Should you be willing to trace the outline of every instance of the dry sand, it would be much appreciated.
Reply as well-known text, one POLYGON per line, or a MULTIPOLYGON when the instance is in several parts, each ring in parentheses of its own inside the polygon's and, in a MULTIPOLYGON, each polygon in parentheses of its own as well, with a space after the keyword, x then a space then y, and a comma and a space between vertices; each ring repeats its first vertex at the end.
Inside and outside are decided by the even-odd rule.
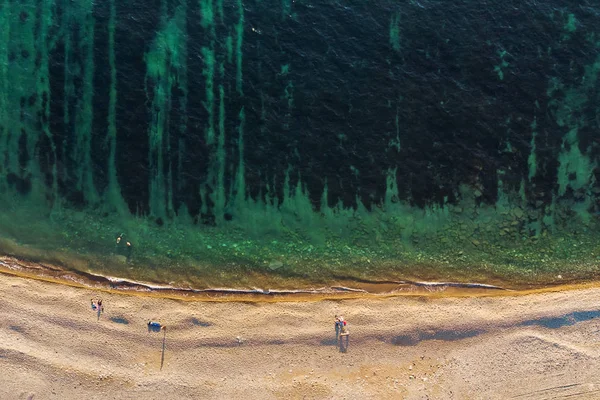
POLYGON ((592 288, 540 294, 485 297, 401 297, 331 301, 262 303, 187 301, 99 292, 0 274, 0 399, 342 399, 600 399, 600 320, 587 312, 599 312, 600 289, 592 288), (348 353, 340 353, 334 344, 333 317, 338 312, 348 319, 351 337, 348 353), (102 296, 106 309, 99 319, 90 307, 90 298, 102 296), (146 322, 151 319, 167 325, 167 334, 148 332, 146 322))

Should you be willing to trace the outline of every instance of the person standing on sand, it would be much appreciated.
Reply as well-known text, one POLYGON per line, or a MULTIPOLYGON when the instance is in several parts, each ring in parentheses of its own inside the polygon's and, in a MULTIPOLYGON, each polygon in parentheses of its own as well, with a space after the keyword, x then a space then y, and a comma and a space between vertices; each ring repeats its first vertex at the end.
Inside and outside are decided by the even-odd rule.
POLYGON ((340 328, 341 330, 339 316, 337 315, 335 315, 334 323, 336 335, 336 344, 337 344, 339 340, 340 328))
POLYGON ((92 297, 91 301, 91 305, 92 311, 96 312, 97 314, 97 320, 99 321, 101 313, 104 311, 104 308, 102 304, 102 300, 100 299, 99 299, 95 301, 92 297))
POLYGON ((99 298, 96 304, 97 320, 99 321, 100 316, 104 309, 103 305, 102 304, 102 300, 100 299, 99 298))
POLYGON ((126 259, 127 263, 130 263, 132 260, 132 253, 133 249, 132 244, 130 241, 127 241, 126 244, 126 250, 127 248, 126 255, 126 259))
POLYGON ((347 323, 341 315, 339 318, 340 323, 339 344, 340 352, 347 352, 349 341, 349 331, 347 327, 347 323))

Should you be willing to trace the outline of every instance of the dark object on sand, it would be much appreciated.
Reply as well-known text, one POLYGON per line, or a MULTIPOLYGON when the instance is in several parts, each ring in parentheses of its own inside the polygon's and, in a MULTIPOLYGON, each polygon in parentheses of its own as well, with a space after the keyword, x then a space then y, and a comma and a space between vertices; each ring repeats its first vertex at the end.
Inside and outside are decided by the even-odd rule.
POLYGON ((152 321, 148 321, 147 326, 148 324, 148 331, 156 332, 160 332, 162 330, 166 330, 166 326, 161 325, 159 322, 152 321))

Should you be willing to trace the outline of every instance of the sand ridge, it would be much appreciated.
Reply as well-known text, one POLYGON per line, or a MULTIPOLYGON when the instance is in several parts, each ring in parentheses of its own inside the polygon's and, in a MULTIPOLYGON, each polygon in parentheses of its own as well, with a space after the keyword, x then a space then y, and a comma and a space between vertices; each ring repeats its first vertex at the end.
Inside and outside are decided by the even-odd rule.
POLYGON ((600 289, 595 288, 518 296, 486 297, 402 297, 271 303, 241 302, 197 302, 100 292, 0 274, 0 370, 0 399, 84 398, 93 399, 205 399, 278 399, 282 398, 337 399, 459 399, 550 398, 571 395, 576 398, 600 398, 600 379, 594 374, 600 364, 600 323, 595 316, 600 289), (334 345, 333 316, 340 313, 349 321, 351 334, 349 352, 341 354, 334 345), (99 317, 90 307, 90 298, 102 296, 106 312, 99 317), (147 320, 155 320, 167 325, 166 335, 147 331, 147 320), (535 323, 541 318, 566 318, 555 329, 535 323), (590 312, 574 322, 565 317, 580 311, 590 312))

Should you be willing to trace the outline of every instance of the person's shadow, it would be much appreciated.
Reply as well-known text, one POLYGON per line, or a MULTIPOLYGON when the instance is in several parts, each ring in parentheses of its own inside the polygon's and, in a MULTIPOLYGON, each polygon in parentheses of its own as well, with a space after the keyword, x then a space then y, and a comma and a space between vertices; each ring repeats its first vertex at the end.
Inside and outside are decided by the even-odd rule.
POLYGON ((340 334, 339 339, 339 351, 343 353, 346 353, 348 349, 349 343, 349 334, 340 334))

